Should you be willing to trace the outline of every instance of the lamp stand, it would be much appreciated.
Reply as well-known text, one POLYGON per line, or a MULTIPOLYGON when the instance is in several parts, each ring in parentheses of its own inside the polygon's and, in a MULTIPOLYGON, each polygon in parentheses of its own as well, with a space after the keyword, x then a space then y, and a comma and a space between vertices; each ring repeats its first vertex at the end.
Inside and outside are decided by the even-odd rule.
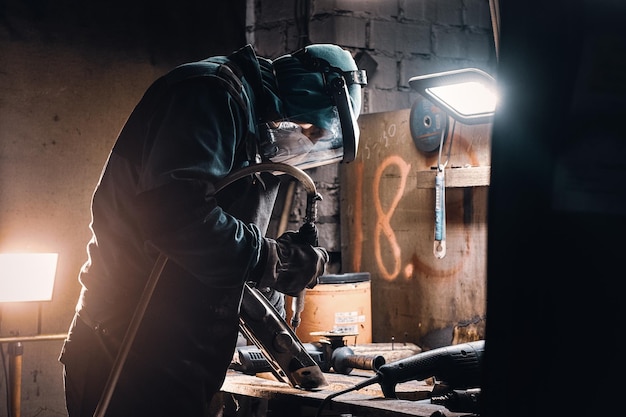
POLYGON ((12 342, 8 344, 9 370, 9 398, 8 398, 10 414, 11 417, 21 417, 21 389, 22 367, 23 346, 21 342, 17 341, 18 342, 12 342))
POLYGON ((8 372, 9 376, 8 389, 9 389, 7 402, 9 406, 10 417, 21 417, 21 393, 22 371, 23 342, 36 341, 40 341, 63 340, 67 337, 67 333, 61 333, 59 334, 54 334, 27 336, 20 336, 0 337, 0 345, 7 343, 8 348, 9 368, 8 372))

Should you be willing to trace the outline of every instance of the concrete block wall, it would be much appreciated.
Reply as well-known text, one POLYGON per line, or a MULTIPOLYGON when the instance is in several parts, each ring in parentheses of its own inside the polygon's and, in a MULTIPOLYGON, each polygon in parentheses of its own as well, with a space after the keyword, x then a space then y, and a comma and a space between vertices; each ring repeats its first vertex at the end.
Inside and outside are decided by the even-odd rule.
POLYGON ((307 43, 335 43, 351 51, 368 71, 369 83, 364 93, 363 113, 392 111, 410 107, 415 97, 408 84, 410 78, 417 75, 467 67, 476 67, 493 74, 495 67, 495 50, 488 0, 310 0, 310 10, 296 13, 300 1, 284 0, 249 0, 246 32, 249 41, 255 45, 260 55, 273 58, 303 46, 307 43))
MULTIPOLYGON (((474 66, 494 75, 496 57, 490 13, 489 0, 310 0, 310 10, 303 10, 304 0, 248 0, 246 24, 247 41, 254 45, 259 55, 272 59, 311 43, 334 43, 350 50, 360 66, 368 71, 368 84, 363 93, 362 114, 384 112, 410 108, 417 94, 410 89, 408 81, 413 76, 474 66)), ((318 204, 320 241, 331 253, 330 273, 353 272, 343 270, 340 258, 340 242, 339 182, 338 165, 331 165, 308 171, 325 199, 318 204)), ((301 222, 302 203, 307 199, 301 189, 290 203, 289 229, 296 230, 301 222)))

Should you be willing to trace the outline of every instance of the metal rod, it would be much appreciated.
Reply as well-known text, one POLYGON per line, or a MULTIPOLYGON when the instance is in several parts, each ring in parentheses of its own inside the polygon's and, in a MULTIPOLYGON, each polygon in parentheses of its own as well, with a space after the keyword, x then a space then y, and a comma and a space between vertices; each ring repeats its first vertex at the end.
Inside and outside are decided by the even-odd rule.
POLYGON ((11 417, 21 417, 21 390, 23 345, 19 342, 13 342, 8 345, 9 363, 9 397, 8 399, 10 412, 11 417))
POLYGON ((0 337, 0 344, 3 343, 25 342, 38 341, 63 340, 67 337, 68 333, 60 333, 58 334, 39 335, 27 336, 18 336, 4 337, 0 337))
POLYGON ((160 276, 167 262, 168 258, 162 253, 160 253, 150 275, 126 333, 122 342, 121 346, 101 397, 93 416, 96 417, 103 417, 105 414, 114 391, 116 385, 133 342, 160 276))
POLYGON ((9 365, 8 373, 9 377, 8 385, 9 391, 8 403, 11 417, 21 417, 21 392, 22 370, 22 363, 23 349, 22 342, 42 341, 59 340, 63 340, 67 337, 67 333, 62 333, 58 334, 39 335, 27 336, 22 336, 0 337, 0 344, 8 343, 9 365))
MULTIPOLYGON (((314 228, 317 220, 317 202, 323 198, 317 191, 316 185, 310 176, 302 170, 296 167, 284 163, 264 162, 263 163, 255 164, 242 168, 232 173, 217 183, 215 193, 219 192, 223 188, 235 181, 249 175, 261 172, 279 172, 288 174, 300 182, 307 193, 307 202, 305 216, 305 223, 314 228)), ((300 323, 300 315, 304 308, 304 303, 306 288, 296 297, 292 298, 292 315, 291 324, 294 332, 300 323)), ((316 244, 318 242, 311 242, 316 244)))

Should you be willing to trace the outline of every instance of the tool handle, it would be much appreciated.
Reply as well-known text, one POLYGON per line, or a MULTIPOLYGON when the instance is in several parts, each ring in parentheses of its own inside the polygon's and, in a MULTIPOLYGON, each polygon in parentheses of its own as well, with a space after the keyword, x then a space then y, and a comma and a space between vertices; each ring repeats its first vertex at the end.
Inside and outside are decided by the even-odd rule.
POLYGON ((484 340, 438 348, 424 352, 381 366, 376 373, 380 376, 381 388, 386 398, 396 398, 395 388, 396 384, 413 380, 419 381, 432 377, 444 382, 454 389, 474 388, 480 385, 481 377, 482 358, 484 350, 484 340))
MULTIPOLYGON (((318 230, 316 225, 311 219, 316 216, 316 209, 315 209, 317 198, 309 198, 308 210, 307 221, 300 226, 298 235, 303 243, 307 243, 313 246, 318 246, 318 230)), ((301 314, 304 309, 306 289, 303 289, 298 296, 292 299, 292 316, 290 323, 294 331, 298 327, 301 321, 301 314)))
POLYGON ((338 348, 333 351, 331 360, 334 371, 343 374, 349 374, 354 368, 368 370, 378 370, 381 366, 385 364, 385 358, 381 355, 356 355, 348 346, 338 348))
POLYGON ((446 253, 446 229, 445 206, 445 178, 444 169, 442 168, 438 170, 435 179, 435 216, 434 239, 433 252, 436 258, 443 258, 446 253))

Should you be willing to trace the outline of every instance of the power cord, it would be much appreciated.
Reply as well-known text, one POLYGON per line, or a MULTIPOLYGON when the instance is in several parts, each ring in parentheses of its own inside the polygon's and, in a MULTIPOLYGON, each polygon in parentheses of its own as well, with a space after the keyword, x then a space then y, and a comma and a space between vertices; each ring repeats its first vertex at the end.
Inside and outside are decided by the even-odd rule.
POLYGON ((316 415, 316 417, 321 417, 324 408, 329 404, 332 399, 344 394, 361 389, 368 386, 379 382, 379 375, 376 375, 364 381, 344 390, 333 393, 324 398, 324 399, 318 408, 316 415))

